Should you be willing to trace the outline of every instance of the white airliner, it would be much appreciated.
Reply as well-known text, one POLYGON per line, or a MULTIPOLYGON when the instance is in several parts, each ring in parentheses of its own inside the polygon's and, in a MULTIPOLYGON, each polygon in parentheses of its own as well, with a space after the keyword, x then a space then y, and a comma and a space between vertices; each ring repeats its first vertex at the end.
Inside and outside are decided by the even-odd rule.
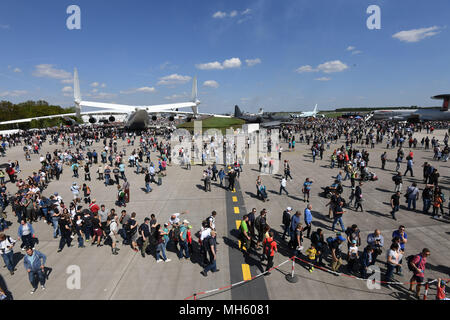
POLYGON ((296 118, 309 118, 324 117, 324 115, 319 115, 318 113, 317 106, 318 106, 316 103, 314 110, 312 111, 303 112, 300 114, 291 114, 291 117, 296 118))
MULTIPOLYGON (((145 129, 150 124, 151 120, 157 120, 157 114, 168 114, 170 122, 174 120, 174 114, 188 115, 188 119, 196 118, 200 115, 212 115, 214 114, 198 113, 198 107, 200 103, 197 97, 197 80, 194 76, 192 91, 192 100, 188 102, 156 105, 141 106, 137 106, 97 102, 83 101, 81 97, 79 81, 77 69, 74 69, 74 100, 76 113, 63 114, 39 117, 0 122, 0 125, 7 124, 14 124, 28 122, 34 120, 47 119, 61 117, 65 118, 65 120, 74 124, 74 120, 67 117, 74 116, 101 114, 110 114, 109 121, 113 123, 115 120, 113 114, 126 114, 125 127, 132 129, 145 129), (94 111, 82 112, 81 107, 86 107, 99 109, 94 111), (192 111, 178 111, 182 108, 191 108, 192 111)), ((90 123, 95 123, 96 121, 92 116, 89 120, 90 123)))

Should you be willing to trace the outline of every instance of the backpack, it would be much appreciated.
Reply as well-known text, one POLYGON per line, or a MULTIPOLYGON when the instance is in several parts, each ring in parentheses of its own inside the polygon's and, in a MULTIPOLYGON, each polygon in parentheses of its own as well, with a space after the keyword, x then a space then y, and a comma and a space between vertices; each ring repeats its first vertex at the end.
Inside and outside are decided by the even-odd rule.
POLYGON ((283 212, 282 220, 282 224, 285 225, 289 225, 290 223, 291 218, 288 212, 286 211, 283 212))
POLYGON ((262 230, 263 226, 262 218, 263 217, 259 216, 255 219, 255 226, 257 230, 262 230))
MULTIPOLYGON (((416 255, 411 255, 406 258, 406 260, 408 265, 408 269, 413 272, 416 270, 411 266, 412 262, 413 258, 414 259, 416 255)), ((419 253, 420 259, 418 265, 420 265, 422 261, 422 257, 419 253)), ((417 265, 416 266, 417 268, 417 265)))
POLYGON ((330 237, 327 238, 326 241, 328 245, 330 248, 331 250, 331 245, 334 241, 335 240, 334 238, 330 236, 330 237))

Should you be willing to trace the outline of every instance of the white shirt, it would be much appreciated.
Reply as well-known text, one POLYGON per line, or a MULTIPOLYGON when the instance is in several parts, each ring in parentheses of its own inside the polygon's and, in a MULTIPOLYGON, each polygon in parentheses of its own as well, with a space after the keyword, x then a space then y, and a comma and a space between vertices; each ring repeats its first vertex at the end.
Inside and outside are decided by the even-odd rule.
POLYGON ((281 186, 284 187, 286 187, 287 181, 285 178, 282 178, 281 182, 281 186))
POLYGON ((211 229, 209 228, 202 229, 204 228, 202 228, 200 235, 200 240, 203 241, 206 237, 210 236, 211 232, 211 229))
POLYGON ((210 223, 211 228, 215 230, 215 218, 212 216, 211 215, 208 219, 210 223))
POLYGON ((0 242, 0 254, 4 254, 8 253, 12 251, 12 245, 17 241, 10 237, 6 236, 6 239, 0 242), (8 237, 10 240, 12 241, 8 241, 8 237), (8 248, 9 247, 11 248, 8 248))
POLYGON ((180 219, 178 218, 180 214, 181 213, 175 213, 171 215, 169 219, 168 223, 172 225, 176 223, 179 223, 180 221, 180 219), (172 219, 172 216, 175 216, 175 219, 172 219))

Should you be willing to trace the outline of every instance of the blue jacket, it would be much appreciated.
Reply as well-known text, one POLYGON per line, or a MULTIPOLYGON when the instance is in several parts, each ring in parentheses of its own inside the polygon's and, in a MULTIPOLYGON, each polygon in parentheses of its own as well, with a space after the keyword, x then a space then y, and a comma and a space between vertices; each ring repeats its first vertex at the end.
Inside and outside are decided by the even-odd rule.
POLYGON ((305 223, 309 225, 310 223, 311 225, 312 220, 312 216, 311 212, 307 207, 304 211, 304 219, 305 223))
POLYGON ((371 263, 372 261, 372 254, 366 250, 364 250, 364 251, 360 258, 360 263, 361 267, 367 268, 371 263))
POLYGON ((46 256, 42 253, 36 250, 34 250, 33 255, 35 255, 35 258, 32 264, 31 263, 30 256, 27 254, 25 255, 24 260, 24 265, 26 270, 30 269, 32 271, 36 271, 40 270, 41 266, 44 266, 46 261, 46 256), (41 261, 42 258, 42 263, 41 261))
MULTIPOLYGON (((18 235, 21 239, 22 238, 23 230, 23 226, 21 223, 18 229, 18 235)), ((27 224, 30 229, 30 234, 32 235, 34 234, 34 230, 31 224, 27 223, 27 224)))

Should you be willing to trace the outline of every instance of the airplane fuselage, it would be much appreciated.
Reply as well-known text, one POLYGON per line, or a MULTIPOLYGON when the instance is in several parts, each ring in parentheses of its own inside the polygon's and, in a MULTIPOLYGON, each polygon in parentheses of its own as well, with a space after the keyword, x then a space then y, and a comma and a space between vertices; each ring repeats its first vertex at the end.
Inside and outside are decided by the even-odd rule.
POLYGON ((379 110, 374 112, 372 119, 375 120, 383 120, 406 121, 450 121, 450 111, 441 110, 433 109, 407 109, 405 110, 379 110))

